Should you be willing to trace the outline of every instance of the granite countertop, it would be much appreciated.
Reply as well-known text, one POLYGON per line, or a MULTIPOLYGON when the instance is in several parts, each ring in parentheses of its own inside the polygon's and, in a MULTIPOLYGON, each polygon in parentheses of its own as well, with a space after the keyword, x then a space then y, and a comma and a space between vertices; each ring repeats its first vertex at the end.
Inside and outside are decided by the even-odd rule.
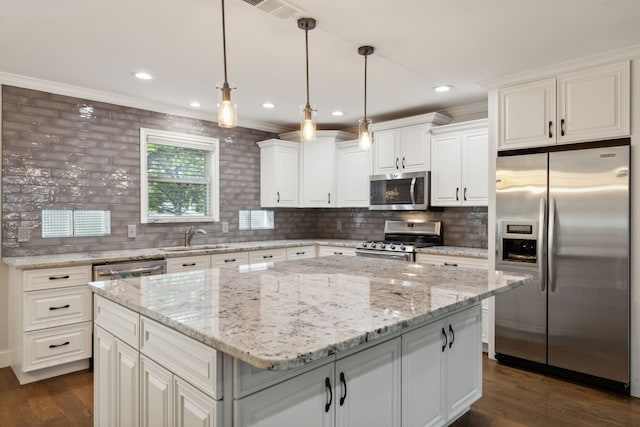
POLYGON ((229 243, 194 245, 188 250, 173 251, 174 247, 164 248, 136 249, 129 249, 83 253, 55 254, 50 255, 19 257, 9 257, 1 259, 5 264, 20 269, 46 268, 79 265, 98 264, 98 263, 132 261, 150 259, 164 259, 209 254, 217 254, 278 248, 297 247, 317 244, 334 246, 355 247, 359 241, 353 240, 329 239, 306 239, 300 240, 292 239, 290 240, 255 241, 229 243))
POLYGON ((261 369, 286 370, 353 348, 363 343, 390 335, 408 328, 430 322, 495 294, 532 281, 529 275, 498 272, 489 278, 487 270, 453 268, 357 257, 330 256, 319 258, 242 266, 235 269, 212 269, 181 273, 89 283, 94 292, 166 325, 195 339, 261 369))
MULTIPOLYGON (((193 245, 189 250, 172 251, 176 247, 140 249, 129 249, 83 253, 56 254, 39 256, 9 257, 1 259, 5 264, 20 269, 51 268, 67 266, 97 264, 102 263, 132 261, 150 259, 164 259, 209 254, 218 254, 236 252, 315 245, 340 246, 354 248, 361 240, 325 239, 292 239, 289 240, 255 241, 214 244, 193 245)), ((436 246, 438 247, 423 248, 416 250, 421 253, 487 258, 487 249, 468 248, 451 246, 436 246)))

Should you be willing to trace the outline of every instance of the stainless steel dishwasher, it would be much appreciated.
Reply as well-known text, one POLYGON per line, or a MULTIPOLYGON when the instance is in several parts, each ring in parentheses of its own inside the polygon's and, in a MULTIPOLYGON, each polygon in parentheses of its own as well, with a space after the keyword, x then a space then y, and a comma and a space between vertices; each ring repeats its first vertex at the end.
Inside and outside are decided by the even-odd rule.
POLYGON ((146 260, 121 262, 98 264, 93 264, 93 281, 111 280, 134 277, 138 277, 162 274, 166 273, 166 259, 156 259, 154 260, 146 260))

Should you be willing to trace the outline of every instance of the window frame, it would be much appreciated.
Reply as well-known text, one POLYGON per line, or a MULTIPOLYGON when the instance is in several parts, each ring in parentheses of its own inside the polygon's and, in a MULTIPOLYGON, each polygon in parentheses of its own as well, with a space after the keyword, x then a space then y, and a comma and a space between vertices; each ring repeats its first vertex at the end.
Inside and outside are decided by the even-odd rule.
POLYGON ((219 146, 219 139, 215 138, 140 127, 140 216, 141 224, 197 222, 219 222, 219 212, 220 208, 219 197, 219 146), (155 218, 149 216, 148 203, 148 192, 147 147, 148 143, 152 143, 208 151, 211 156, 208 185, 209 189, 209 216, 179 216, 155 218))

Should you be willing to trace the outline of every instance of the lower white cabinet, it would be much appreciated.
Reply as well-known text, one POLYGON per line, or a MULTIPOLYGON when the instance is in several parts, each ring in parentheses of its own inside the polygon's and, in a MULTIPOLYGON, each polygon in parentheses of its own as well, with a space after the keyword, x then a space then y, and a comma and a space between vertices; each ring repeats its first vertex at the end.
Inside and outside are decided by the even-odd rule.
POLYGON ((249 252, 232 252, 231 253, 217 254, 211 254, 211 268, 237 268, 238 265, 245 265, 249 263, 249 252))
POLYGON ((200 255, 198 256, 194 256, 174 258, 169 258, 167 261, 167 273, 183 272, 188 271, 201 270, 210 268, 210 255, 200 255))
POLYGON ((173 425, 173 376, 171 372, 157 364, 145 356, 140 356, 140 363, 141 380, 140 387, 140 425, 143 427, 169 427, 173 425))
POLYGON ((130 426, 134 427, 139 425, 138 397, 139 393, 139 360, 137 350, 129 346, 101 328, 96 325, 94 334, 95 346, 94 358, 97 368, 94 373, 94 411, 95 426, 130 426))
POLYGON ((433 254, 417 253, 416 256, 416 263, 446 266, 451 267, 477 268, 482 269, 488 269, 488 260, 485 258, 480 258, 460 256, 454 256, 433 254))
POLYGON ((402 340, 402 416, 404 427, 422 426, 438 426, 447 424, 465 412, 471 404, 482 396, 482 354, 480 308, 478 305, 403 335, 402 340))
POLYGON ((303 259, 312 258, 316 256, 316 251, 315 246, 311 245, 313 246, 292 247, 286 249, 286 259, 288 260, 303 259))
POLYGON ((355 256, 355 247, 328 246, 320 245, 318 248, 318 256, 321 257, 323 256, 338 255, 355 256))
POLYGON ((317 368, 251 395, 235 401, 235 427, 283 427, 372 426, 389 427, 400 426, 400 382, 401 378, 400 349, 400 337, 391 340, 317 368))
POLYGON ((174 402, 175 406, 174 427, 211 427, 222 426, 222 420, 219 402, 204 394, 179 377, 174 376, 174 402))
POLYGON ((285 248, 273 248, 275 249, 270 249, 251 251, 249 253, 249 263, 252 264, 257 263, 272 262, 283 261, 287 259, 287 252, 285 248))

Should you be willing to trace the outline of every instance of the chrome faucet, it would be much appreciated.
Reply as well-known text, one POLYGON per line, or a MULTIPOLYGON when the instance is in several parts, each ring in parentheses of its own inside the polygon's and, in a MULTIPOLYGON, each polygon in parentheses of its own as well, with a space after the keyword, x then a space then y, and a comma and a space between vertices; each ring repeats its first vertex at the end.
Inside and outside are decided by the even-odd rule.
POLYGON ((190 226, 185 233, 185 237, 184 244, 185 247, 189 247, 191 244, 191 240, 194 234, 207 234, 206 230, 200 229, 195 229, 195 231, 193 226, 190 226))

